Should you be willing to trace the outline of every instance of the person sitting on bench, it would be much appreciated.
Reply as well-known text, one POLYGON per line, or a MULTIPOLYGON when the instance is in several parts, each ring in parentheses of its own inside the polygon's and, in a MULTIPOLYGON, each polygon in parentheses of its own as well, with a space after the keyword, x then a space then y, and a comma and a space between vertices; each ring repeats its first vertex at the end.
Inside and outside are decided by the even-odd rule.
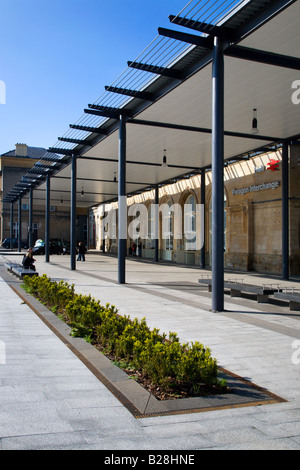
POLYGON ((24 269, 27 269, 35 271, 36 270, 34 264, 35 260, 33 257, 32 252, 32 248, 29 248, 27 254, 25 255, 24 256, 22 264, 24 269))

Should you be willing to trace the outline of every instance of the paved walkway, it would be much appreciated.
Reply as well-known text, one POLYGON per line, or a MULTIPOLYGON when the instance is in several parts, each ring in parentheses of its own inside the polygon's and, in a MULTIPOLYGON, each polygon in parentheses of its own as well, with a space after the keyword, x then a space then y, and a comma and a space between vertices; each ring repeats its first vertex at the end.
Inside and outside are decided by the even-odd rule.
MULTIPOLYGON (((143 450, 252 449, 277 449, 300 450, 300 362, 300 312, 292 312, 286 307, 269 304, 258 304, 253 300, 226 296, 225 313, 210 313, 210 295, 205 288, 196 284, 202 270, 165 264, 158 265, 134 260, 127 260, 127 285, 117 285, 117 258, 92 253, 87 255, 86 262, 78 262, 76 271, 69 270, 70 260, 68 256, 51 256, 51 263, 44 263, 44 257, 37 257, 37 271, 54 279, 62 279, 75 284, 76 291, 94 296, 104 303, 108 302, 117 306, 120 313, 140 318, 145 317, 150 327, 157 327, 163 332, 176 331, 182 341, 199 341, 210 348, 219 365, 288 400, 283 403, 187 414, 135 419, 89 370, 13 291, 1 277, 0 284, 0 449, 66 449, 143 450)), ((276 282, 287 285, 299 286, 298 279, 284 282, 252 274, 227 274, 227 278, 237 277, 253 283, 276 282)), ((0 252, 0 267, 7 258, 20 263, 21 255, 0 252)))

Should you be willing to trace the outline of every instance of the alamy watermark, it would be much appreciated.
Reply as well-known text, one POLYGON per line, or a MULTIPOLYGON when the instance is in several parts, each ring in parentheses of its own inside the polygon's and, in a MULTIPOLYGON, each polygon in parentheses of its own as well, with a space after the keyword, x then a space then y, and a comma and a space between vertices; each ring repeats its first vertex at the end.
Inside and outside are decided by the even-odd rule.
POLYGON ((297 105, 300 104, 300 80, 296 80, 294 81, 293 82, 291 88, 296 90, 292 93, 291 99, 293 104, 297 105))
POLYGON ((101 241, 106 237, 113 239, 117 239, 117 226, 118 224, 118 239, 125 239, 130 238, 133 240, 155 240, 159 239, 166 240, 184 240, 186 250, 200 250, 204 242, 204 204, 185 204, 182 206, 176 203, 172 204, 151 204, 150 208, 142 204, 134 204, 128 207, 126 205, 127 196, 121 196, 119 203, 119 218, 117 223, 117 210, 113 208, 103 214, 101 218, 101 223, 103 230, 99 233, 101 241))
POLYGON ((0 365, 2 365, 6 364, 6 347, 5 342, 0 340, 0 365))
POLYGON ((6 104, 6 85, 4 81, 0 80, 0 104, 6 104))
POLYGON ((295 350, 292 355, 291 359, 293 364, 295 365, 299 365, 300 363, 300 340, 295 340, 292 344, 292 348, 295 349, 295 350))

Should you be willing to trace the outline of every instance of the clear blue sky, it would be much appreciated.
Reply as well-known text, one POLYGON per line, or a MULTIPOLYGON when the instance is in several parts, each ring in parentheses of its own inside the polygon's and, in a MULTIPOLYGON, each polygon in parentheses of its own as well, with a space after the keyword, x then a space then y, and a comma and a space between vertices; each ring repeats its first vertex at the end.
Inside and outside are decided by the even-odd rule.
POLYGON ((56 143, 58 137, 64 135, 70 124, 78 120, 89 103, 93 102, 103 93, 105 85, 110 85, 126 69, 128 60, 134 60, 156 36, 158 26, 170 27, 168 16, 172 14, 177 15, 187 4, 189 0, 1 0, 0 59, 0 80, 6 84, 6 104, 0 104, 0 155, 14 148, 16 143, 26 143, 31 146, 48 148, 56 143))

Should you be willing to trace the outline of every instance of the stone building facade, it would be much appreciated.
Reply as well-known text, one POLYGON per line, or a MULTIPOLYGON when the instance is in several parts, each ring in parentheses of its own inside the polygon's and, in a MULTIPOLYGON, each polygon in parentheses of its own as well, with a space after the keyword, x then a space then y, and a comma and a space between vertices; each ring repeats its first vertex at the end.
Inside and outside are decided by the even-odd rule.
MULTIPOLYGON (((224 252, 225 268, 239 270, 265 272, 279 274, 282 268, 282 189, 281 148, 276 151, 255 155, 248 159, 227 165, 224 169, 224 252)), ((159 206, 169 205, 170 211, 159 211, 159 259, 176 263, 200 266, 200 251, 203 237, 200 236, 201 243, 193 248, 186 234, 185 224, 188 222, 190 232, 196 234, 203 233, 205 241, 205 253, 206 265, 211 266, 211 171, 205 174, 205 204, 201 206, 201 176, 195 175, 159 188, 159 206), (181 219, 175 216, 174 207, 181 207, 181 219), (162 236, 162 225, 168 226, 167 235, 162 236)), ((300 154, 299 147, 290 147, 290 192, 289 196, 290 218, 290 274, 300 274, 300 184, 300 154)), ((90 208, 89 221, 90 246, 112 253, 117 253, 117 203, 90 208), (110 231, 107 227, 107 217, 103 219, 104 209, 106 214, 112 211, 115 215, 110 222, 110 231)), ((134 241, 139 249, 138 255, 150 259, 154 259, 154 242, 151 236, 151 207, 154 203, 154 190, 127 198, 128 214, 132 205, 141 204, 146 207, 148 214, 148 235, 132 239, 129 234, 127 241, 128 254, 131 254, 131 246, 134 241)), ((128 216, 128 227, 135 218, 128 216)))
MULTIPOLYGON (((22 178, 34 164, 40 160, 46 152, 46 149, 37 147, 31 147, 24 144, 16 144, 15 149, 0 156, 0 188, 1 194, 0 201, 0 227, 1 239, 10 238, 11 219, 10 204, 2 203, 3 198, 22 178)), ((50 237, 57 238, 70 238, 70 210, 58 200, 57 204, 51 207, 50 237)), ((33 191, 33 240, 45 237, 45 196, 39 190, 33 191)), ((21 218, 22 222, 21 231, 21 238, 24 244, 28 246, 29 207, 28 198, 22 201, 22 213, 21 218)), ((14 203, 13 226, 14 238, 18 237, 18 204, 14 203)))

